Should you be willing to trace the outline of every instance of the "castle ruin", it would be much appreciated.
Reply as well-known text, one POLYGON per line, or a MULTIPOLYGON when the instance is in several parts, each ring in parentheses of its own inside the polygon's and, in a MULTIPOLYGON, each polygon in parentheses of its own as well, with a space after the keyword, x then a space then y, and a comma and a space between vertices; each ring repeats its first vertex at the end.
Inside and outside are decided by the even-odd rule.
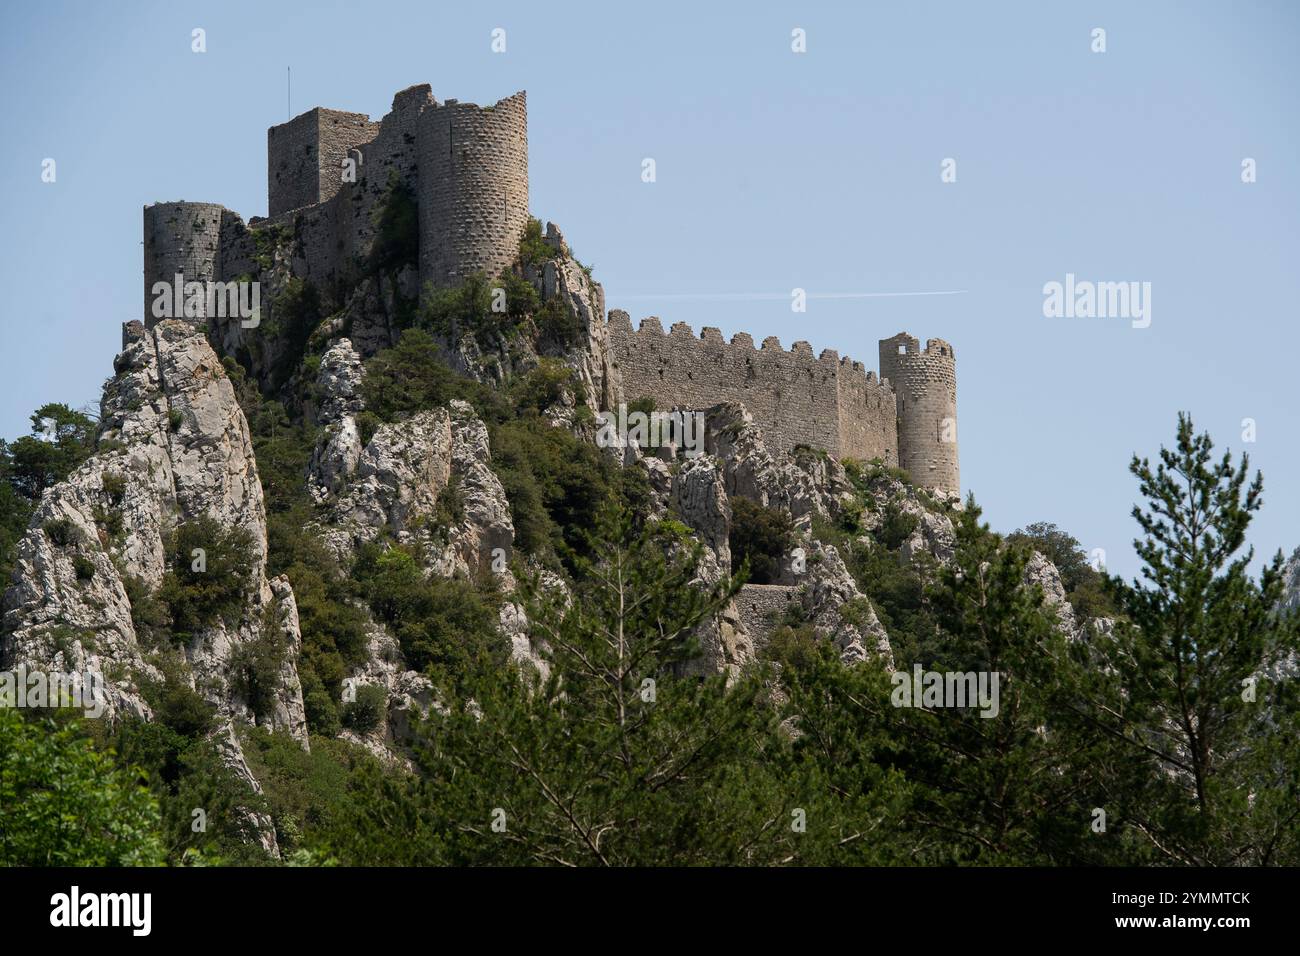
MULTIPOLYGON (((257 231, 279 227, 294 236, 293 274, 327 289, 346 282, 374 247, 378 216, 393 189, 406 189, 417 205, 419 283, 442 287, 455 285, 477 272, 496 277, 515 263, 529 215, 526 93, 521 91, 489 107, 435 100, 427 84, 399 91, 388 114, 378 123, 363 114, 317 107, 268 130, 268 217, 248 222, 219 204, 168 201, 143 208, 145 321, 152 325, 152 286, 181 274, 187 282, 226 282, 258 273, 257 231)), ((651 397, 660 408, 699 409, 724 401, 740 401, 763 428, 772 452, 787 452, 803 444, 840 458, 875 459, 905 469, 919 485, 954 495, 961 493, 957 445, 955 354, 948 342, 931 338, 923 350, 915 337, 903 332, 879 342, 879 375, 830 349, 815 355, 809 343, 798 340, 788 352, 772 337, 757 347, 744 332, 725 341, 717 328, 705 328, 698 337, 681 322, 665 333, 657 318, 645 319, 635 331, 627 313, 614 309, 606 322, 612 362, 627 401, 651 397)))

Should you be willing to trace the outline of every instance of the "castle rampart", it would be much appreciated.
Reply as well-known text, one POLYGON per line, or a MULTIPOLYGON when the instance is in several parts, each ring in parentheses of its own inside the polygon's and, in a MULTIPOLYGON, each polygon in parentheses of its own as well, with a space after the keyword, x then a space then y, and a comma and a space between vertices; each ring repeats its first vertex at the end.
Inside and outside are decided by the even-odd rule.
POLYGON ((757 350, 750 335, 740 332, 727 343, 716 328, 706 328, 698 338, 688 326, 679 322, 666 334, 657 318, 648 318, 634 331, 627 312, 611 311, 608 324, 611 345, 627 400, 652 397, 658 407, 704 408, 723 401, 740 401, 763 429, 772 452, 788 452, 798 445, 809 445, 841 458, 880 459, 891 466, 899 464, 894 396, 892 390, 861 365, 826 349, 817 357, 808 342, 795 342, 790 351, 784 350, 776 337, 768 337, 757 350))

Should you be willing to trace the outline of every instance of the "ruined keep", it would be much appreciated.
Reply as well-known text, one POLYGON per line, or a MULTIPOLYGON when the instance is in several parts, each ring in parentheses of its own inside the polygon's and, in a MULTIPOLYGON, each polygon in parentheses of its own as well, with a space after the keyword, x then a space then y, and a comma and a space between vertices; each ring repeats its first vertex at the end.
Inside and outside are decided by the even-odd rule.
POLYGON ((396 93, 390 113, 376 123, 363 114, 316 108, 268 130, 268 218, 253 218, 246 227, 239 216, 214 203, 164 202, 144 208, 145 322, 154 322, 148 308, 153 284, 183 272, 186 281, 230 281, 255 271, 256 248, 249 230, 281 227, 293 236, 296 249, 294 275, 323 284, 347 277, 354 265, 369 253, 376 234, 375 214, 395 187, 407 190, 418 206, 419 282, 448 287, 477 271, 495 276, 514 262, 528 217, 527 130, 526 92, 519 92, 488 107, 434 99, 427 84, 396 93))
MULTIPOLYGON (((292 237, 292 274, 326 289, 354 278, 376 240, 378 216, 395 189, 405 190, 417 210, 419 285, 453 286, 477 271, 493 277, 514 265, 529 216, 526 94, 521 91, 489 107, 435 100, 427 84, 397 92, 390 112, 376 123, 366 115, 317 107, 268 130, 268 217, 245 221, 220 205, 194 202, 163 202, 144 208, 145 323, 151 324, 152 284, 183 274, 185 281, 229 282, 259 273, 258 232, 275 228, 292 237)), ((960 494, 956 425, 955 355, 949 343, 933 338, 922 351, 916 338, 904 332, 881 341, 879 374, 829 349, 817 354, 802 340, 786 352, 775 337, 757 347, 745 332, 725 341, 717 328, 705 328, 699 337, 681 322, 665 333, 657 318, 644 319, 635 331, 626 312, 610 311, 606 330, 593 329, 592 342, 607 340, 615 381, 607 395, 653 399, 659 408, 700 409, 725 401, 740 401, 763 429, 773 452, 787 452, 803 444, 840 458, 875 459, 905 469, 920 486, 960 494)))

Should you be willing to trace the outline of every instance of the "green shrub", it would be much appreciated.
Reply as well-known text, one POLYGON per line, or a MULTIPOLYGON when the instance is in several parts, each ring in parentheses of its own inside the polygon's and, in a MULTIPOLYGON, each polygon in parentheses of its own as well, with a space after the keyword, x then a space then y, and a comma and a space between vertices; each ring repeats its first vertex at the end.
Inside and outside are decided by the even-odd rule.
POLYGON ((516 548, 539 557, 551 553, 569 565, 572 552, 585 550, 584 534, 603 505, 620 496, 637 501, 632 510, 643 513, 648 491, 642 469, 619 469, 598 447, 582 441, 565 429, 551 427, 539 418, 528 416, 500 424, 491 430, 492 467, 502 483, 511 506, 516 548))
POLYGON ((919 522, 917 515, 904 512, 897 504, 892 502, 886 506, 881 525, 878 531, 878 539, 891 551, 898 549, 914 532, 919 522))
POLYGON ((345 704, 342 711, 341 723, 346 727, 360 734, 366 734, 378 727, 386 714, 387 694, 382 686, 371 684, 364 684, 356 688, 356 699, 345 704))
POLYGON ((498 597, 484 594, 467 581, 457 579, 427 578, 414 556, 404 548, 371 544, 360 550, 353 572, 377 617, 387 625, 397 639, 409 667, 454 684, 504 662, 508 652, 497 629, 498 597))
POLYGON ((530 217, 526 225, 520 244, 520 262, 529 265, 543 265, 546 261, 558 257, 558 252, 545 241, 541 222, 534 218, 530 217))
POLYGON ((458 476, 453 475, 447 486, 442 489, 438 496, 435 507, 435 519, 439 525, 445 528, 452 528, 461 525, 465 519, 465 502, 463 493, 460 487, 458 476))
POLYGON ((304 703, 304 708, 308 726, 312 733, 327 737, 337 736, 342 726, 339 708, 325 687, 320 675, 318 666, 303 667, 301 661, 299 671, 304 703))
POLYGON ((103 528, 105 533, 110 540, 117 540, 122 536, 125 530, 125 523, 124 516, 121 511, 113 507, 106 508, 96 503, 92 509, 92 515, 97 525, 103 528))
POLYGON ((125 495, 127 480, 123 474, 114 472, 107 472, 102 475, 101 484, 102 490, 113 504, 120 504, 125 495))
POLYGON ((363 448, 369 445, 370 441, 383 423, 379 416, 367 409, 355 415, 355 421, 358 431, 360 441, 363 448))
POLYGON ((527 315, 535 314, 541 308, 541 301, 536 288, 532 283, 511 272, 501 274, 498 286, 505 289, 508 314, 517 319, 527 315))
POLYGON ((391 168, 384 198, 375 210, 374 221, 376 232, 370 255, 370 267, 373 272, 398 270, 408 265, 416 265, 418 258, 418 223, 416 198, 411 190, 400 178, 396 170, 391 168))
POLYGON ((484 397, 486 388, 457 375, 443 363, 441 350, 429 333, 419 329, 411 329, 404 332, 397 346, 382 351, 367 362, 361 391, 367 410, 384 422, 392 422, 417 412, 446 405, 453 397, 476 401, 484 397))
POLYGON ((639 412, 648 416, 654 413, 657 409, 656 400, 652 397, 646 396, 627 402, 627 410, 629 415, 634 412, 639 412))
POLYGON ((149 679, 145 674, 137 678, 142 694, 153 709, 157 720, 181 737, 191 740, 202 738, 211 730, 216 708, 204 699, 191 685, 188 667, 178 655, 168 655, 161 658, 158 664, 163 676, 161 681, 149 679))
POLYGON ((510 389, 510 397, 519 413, 539 413, 563 401, 566 395, 574 397, 582 395, 576 371, 555 358, 542 358, 534 369, 513 382, 510 389))
POLYGON ((250 229, 254 244, 254 258, 259 268, 264 271, 270 270, 274 264, 274 254, 280 246, 288 243, 291 239, 291 235, 287 227, 280 225, 268 226, 270 227, 250 229))
POLYGON ((170 627, 171 621, 166 605, 149 589, 141 579, 127 571, 123 571, 121 577, 126 595, 129 601, 132 623, 138 639, 147 648, 155 646, 165 637, 170 627))
POLYGON ((88 581, 92 580, 95 574, 95 565, 93 561, 82 555, 76 555, 73 559, 73 564, 77 579, 80 581, 88 581))
POLYGON ((168 553, 172 568, 165 574, 159 596, 170 612, 173 640, 187 642, 197 630, 221 620, 233 627, 243 615, 254 558, 252 535, 245 529, 223 527, 207 514, 179 526, 169 538, 168 553))
POLYGON ((113 756, 96 751, 92 741, 83 736, 77 721, 36 720, 14 708, 0 706, 0 866, 11 867, 158 865, 164 860, 158 808, 151 795, 137 784, 138 774, 128 768, 114 765, 113 756))
POLYGON ((271 304, 269 320, 263 323, 260 333, 268 338, 283 338, 283 348, 271 370, 271 386, 275 389, 282 388, 289 380, 301 362, 312 334, 321 321, 321 300, 319 291, 315 285, 296 276, 289 279, 271 304))
POLYGON ((273 712, 277 695, 282 685, 282 673, 286 648, 285 637, 277 626, 266 626, 259 637, 238 645, 231 659, 231 689, 247 702, 256 719, 260 721, 273 712))
POLYGON ((53 543, 60 547, 66 547, 75 543, 80 540, 80 533, 78 527, 68 518, 57 518, 46 522, 43 526, 43 530, 53 543))
POLYGON ((523 279, 512 282, 502 279, 491 281, 482 273, 475 273, 464 280, 458 287, 436 288, 426 284, 417 316, 418 325, 446 342, 457 343, 467 334, 472 335, 481 346, 488 347, 497 339, 508 337, 516 333, 526 300, 523 279), (504 283, 507 292, 505 312, 493 312, 495 292, 504 283), (511 307, 511 292, 514 288, 515 306, 511 307))
POLYGON ((781 577, 783 561, 794 545, 794 530, 792 520, 788 512, 763 507, 743 498, 732 498, 732 522, 729 537, 733 573, 738 573, 748 561, 750 583, 769 584, 781 577))
POLYGON ((536 323, 543 342, 550 342, 563 351, 568 351, 583 345, 586 339, 586 330, 578 314, 569 304, 557 296, 546 301, 536 315, 536 323))

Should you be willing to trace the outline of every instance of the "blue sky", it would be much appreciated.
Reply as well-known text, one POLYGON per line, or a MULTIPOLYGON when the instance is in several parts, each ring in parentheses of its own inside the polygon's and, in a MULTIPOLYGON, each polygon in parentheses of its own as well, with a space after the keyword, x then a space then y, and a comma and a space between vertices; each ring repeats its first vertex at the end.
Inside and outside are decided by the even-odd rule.
POLYGON ((1247 450, 1265 475, 1265 506, 1251 537, 1261 553, 1300 546, 1300 446, 1296 418, 1300 112, 1296 108, 1300 5, 1285 3, 1040 3, 450 4, 424 3, 51 3, 6 10, 0 40, 1 228, 0 436, 21 435, 39 403, 96 401, 120 341, 120 322, 141 317, 141 206, 170 198, 219 202, 247 216, 266 214, 266 127, 286 120, 286 66, 293 69, 293 113, 319 105, 383 115, 397 89, 428 81, 437 97, 485 103, 526 88, 530 115, 531 206, 538 217, 555 221, 606 288, 609 307, 662 319, 811 343, 876 365, 877 341, 900 330, 949 340, 957 350, 962 480, 999 530, 1050 519, 1106 554, 1111 570, 1134 574, 1131 457, 1170 442, 1180 408, 1224 446, 1247 450), (1152 326, 1135 330, 1123 319, 1045 319, 1042 286, 1070 272, 1083 279, 1152 283, 1152 326), (961 295, 819 299, 821 294, 963 290, 961 295), (814 297, 799 316, 782 297, 798 286, 814 297), (807 31, 807 53, 790 52, 792 28, 807 31), (1258 182, 1240 182, 1244 157, 1257 160, 1258 182), (957 159, 957 183, 941 183, 940 163, 957 159), (57 183, 41 183, 41 161, 57 160, 57 183), (207 53, 190 52, 193 28, 206 30, 207 53), (1257 441, 1243 447, 1241 419, 1257 422, 1257 441), (656 159, 657 182, 641 182, 642 158, 656 159), (1106 29, 1107 52, 1090 51, 1093 28, 1106 29), (490 51, 493 28, 506 29, 506 53, 490 51))

